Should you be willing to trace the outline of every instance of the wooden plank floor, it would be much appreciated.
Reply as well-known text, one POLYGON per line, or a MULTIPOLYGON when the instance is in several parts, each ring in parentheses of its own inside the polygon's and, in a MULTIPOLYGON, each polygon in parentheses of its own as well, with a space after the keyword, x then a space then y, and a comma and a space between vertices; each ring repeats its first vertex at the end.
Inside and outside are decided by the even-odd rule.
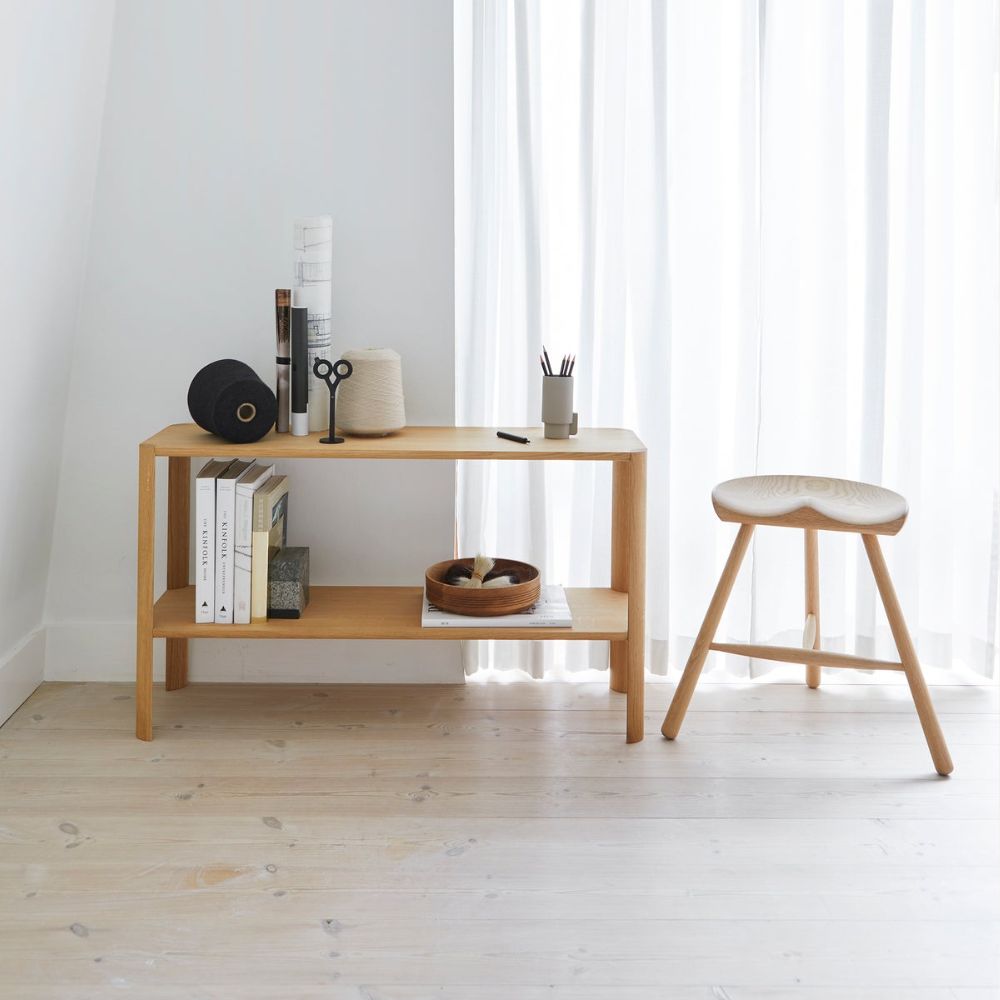
POLYGON ((0 731, 0 996, 29 1000, 102 997, 423 1000, 994 1000, 1000 996, 1000 762, 996 689, 937 686, 933 691, 957 767, 952 779, 936 778, 904 687, 839 684, 814 693, 802 685, 705 685, 698 690, 680 741, 666 744, 657 733, 672 685, 649 684, 646 741, 629 747, 623 742, 623 698, 593 684, 386 687, 195 685, 173 694, 157 689, 155 742, 135 741, 130 685, 44 684, 0 731))

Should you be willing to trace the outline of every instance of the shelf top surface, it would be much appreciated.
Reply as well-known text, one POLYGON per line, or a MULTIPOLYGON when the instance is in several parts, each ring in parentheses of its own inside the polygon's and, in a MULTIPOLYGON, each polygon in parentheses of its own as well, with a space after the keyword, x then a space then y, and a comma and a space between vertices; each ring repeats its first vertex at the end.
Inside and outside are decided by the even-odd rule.
POLYGON ((325 433, 317 432, 301 437, 272 431, 253 444, 233 444, 203 430, 193 423, 169 425, 142 443, 151 446, 157 456, 224 457, 404 459, 627 460, 631 454, 645 452, 645 446, 631 430, 611 428, 581 428, 577 436, 564 440, 545 440, 542 428, 501 428, 508 432, 529 438, 531 444, 526 445, 497 438, 497 428, 412 426, 385 437, 345 437, 343 444, 331 445, 319 443, 325 433))

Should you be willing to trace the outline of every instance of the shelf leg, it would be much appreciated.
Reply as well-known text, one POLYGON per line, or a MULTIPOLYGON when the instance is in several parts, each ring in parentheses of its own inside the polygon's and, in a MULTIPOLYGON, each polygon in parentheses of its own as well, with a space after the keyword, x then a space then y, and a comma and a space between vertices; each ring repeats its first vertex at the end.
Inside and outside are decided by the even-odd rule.
POLYGON ((155 524, 155 453, 152 446, 143 444, 139 449, 138 478, 137 606, 136 619, 136 735, 139 740, 152 740, 153 610, 155 524))
MULTIPOLYGON (((631 462, 627 461, 613 461, 611 555, 611 588, 621 592, 629 592, 628 570, 629 562, 628 556, 631 492, 631 462)), ((628 641, 611 641, 610 646, 610 672, 609 685, 611 690, 620 693, 627 693, 628 641)))
POLYGON ((627 693, 627 667, 628 645, 627 641, 611 641, 610 646, 610 671, 609 686, 611 690, 617 693, 627 693))
MULTIPOLYGON (((170 457, 168 464, 167 589, 185 588, 189 582, 190 479, 191 461, 189 457, 170 457)), ((188 670, 188 639, 166 639, 166 690, 171 691, 187 686, 188 670)))
POLYGON ((628 501, 624 509, 626 523, 624 527, 627 557, 628 629, 626 660, 626 689, 627 743, 641 742, 644 735, 645 572, 646 552, 646 452, 637 452, 632 454, 628 462, 617 463, 628 467, 628 501))

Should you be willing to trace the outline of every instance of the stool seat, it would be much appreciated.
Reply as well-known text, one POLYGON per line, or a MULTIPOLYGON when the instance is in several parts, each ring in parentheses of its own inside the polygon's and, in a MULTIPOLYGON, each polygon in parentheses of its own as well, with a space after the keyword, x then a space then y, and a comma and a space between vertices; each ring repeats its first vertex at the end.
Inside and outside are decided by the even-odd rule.
POLYGON ((713 504, 722 521, 745 521, 801 527, 820 527, 828 529, 894 534, 901 528, 908 511, 907 501, 899 494, 879 486, 842 479, 799 475, 763 475, 732 479, 717 485, 712 492, 713 504), (818 515, 813 524, 810 515, 818 515))

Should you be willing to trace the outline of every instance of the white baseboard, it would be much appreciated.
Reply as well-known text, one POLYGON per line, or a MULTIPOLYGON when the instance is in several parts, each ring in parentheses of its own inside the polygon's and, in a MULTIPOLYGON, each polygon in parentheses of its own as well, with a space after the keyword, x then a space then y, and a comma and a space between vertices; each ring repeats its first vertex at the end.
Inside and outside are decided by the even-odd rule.
POLYGON ((43 681, 45 660, 46 642, 45 631, 43 627, 31 633, 13 648, 0 662, 0 724, 6 721, 43 681))
MULTIPOLYGON (((321 641, 229 640, 190 640, 190 681, 230 682, 345 683, 464 683, 464 675, 458 643, 446 641, 321 641)), ((44 679, 51 681, 130 681, 134 679, 135 626, 130 623, 75 623, 47 625, 44 679)), ((154 680, 164 679, 164 641, 154 640, 154 680)))

